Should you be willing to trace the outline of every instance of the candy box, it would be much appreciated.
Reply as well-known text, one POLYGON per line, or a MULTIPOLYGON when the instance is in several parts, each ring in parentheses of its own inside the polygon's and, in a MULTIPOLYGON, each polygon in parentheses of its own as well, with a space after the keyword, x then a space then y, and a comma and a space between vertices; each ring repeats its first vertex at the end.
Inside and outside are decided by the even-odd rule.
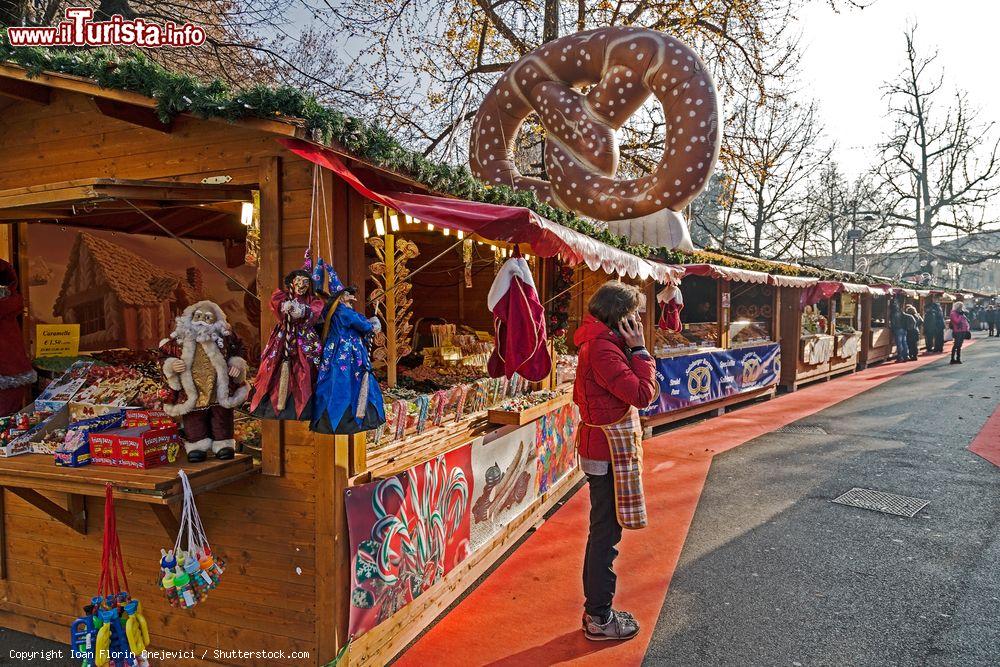
POLYGON ((54 412, 65 406, 77 394, 87 381, 88 373, 94 362, 90 361, 77 361, 58 379, 48 385, 35 401, 35 410, 54 412))
POLYGON ((39 440, 54 429, 65 428, 66 422, 66 409, 58 410, 54 414, 48 411, 36 410, 37 403, 33 403, 25 408, 20 412, 8 417, 0 418, 0 457, 9 457, 33 452, 33 442, 39 440))
POLYGON ((152 429, 141 427, 134 427, 88 434, 93 464, 143 469, 152 468, 175 460, 180 443, 176 428, 152 429))
POLYGON ((176 423, 171 417, 161 410, 126 410, 125 428, 139 427, 160 428, 177 428, 176 423))
POLYGON ((124 420, 124 411, 118 411, 83 420, 75 421, 68 424, 63 442, 58 446, 53 454, 55 465, 62 467, 79 467, 91 463, 91 455, 89 437, 91 433, 120 428, 124 420))

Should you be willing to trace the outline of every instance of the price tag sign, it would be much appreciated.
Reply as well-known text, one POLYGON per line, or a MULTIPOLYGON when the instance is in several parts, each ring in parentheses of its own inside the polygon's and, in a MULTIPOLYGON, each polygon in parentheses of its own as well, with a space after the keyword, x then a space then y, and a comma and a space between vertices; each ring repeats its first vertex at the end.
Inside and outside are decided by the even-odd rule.
POLYGON ((77 356, 79 352, 80 334, 80 324, 38 324, 36 328, 36 357, 68 357, 77 356))
POLYGON ((729 308, 731 305, 731 292, 722 292, 721 299, 721 308, 729 308))

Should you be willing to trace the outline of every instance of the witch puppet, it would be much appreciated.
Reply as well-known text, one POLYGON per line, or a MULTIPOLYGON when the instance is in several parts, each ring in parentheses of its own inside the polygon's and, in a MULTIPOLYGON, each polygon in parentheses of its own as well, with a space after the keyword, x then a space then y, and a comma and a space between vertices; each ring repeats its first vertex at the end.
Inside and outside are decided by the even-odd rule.
POLYGON ((181 418, 188 461, 194 463, 206 460, 209 450, 221 461, 235 457, 234 423, 233 410, 246 402, 250 388, 246 381, 248 367, 242 342, 229 325, 225 314, 216 303, 205 300, 189 305, 177 319, 174 332, 160 344, 163 374, 172 393, 164 402, 163 409, 168 415, 181 418))
POLYGON ((289 420, 310 420, 312 415, 312 398, 322 350, 316 327, 323 312, 324 300, 314 291, 310 272, 296 269, 284 278, 284 289, 276 289, 271 297, 269 305, 277 320, 261 356, 259 369, 253 382, 254 390, 250 405, 251 413, 258 418, 289 420))
POLYGON ((377 318, 366 318, 354 310, 357 288, 344 286, 334 270, 328 267, 330 300, 324 314, 324 344, 315 391, 311 429, 318 433, 347 435, 375 429, 385 422, 383 397, 372 367, 368 346, 374 333, 381 331, 381 326, 377 318))

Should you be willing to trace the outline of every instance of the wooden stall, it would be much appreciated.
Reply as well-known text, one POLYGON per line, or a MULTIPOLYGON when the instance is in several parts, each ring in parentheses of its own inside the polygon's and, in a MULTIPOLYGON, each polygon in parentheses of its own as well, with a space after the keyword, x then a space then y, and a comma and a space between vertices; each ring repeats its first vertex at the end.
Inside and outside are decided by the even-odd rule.
POLYGON ((787 391, 794 391, 802 385, 818 381, 825 381, 842 374, 853 372, 857 369, 862 348, 863 336, 861 321, 864 304, 863 298, 868 292, 867 286, 835 281, 815 281, 812 285, 797 287, 790 286, 783 289, 781 329, 782 333, 782 369, 781 386, 787 391))
POLYGON ((863 335, 862 354, 860 362, 860 367, 865 367, 882 362, 892 357, 895 353, 895 341, 890 322, 890 301, 893 297, 891 287, 878 285, 870 288, 870 294, 862 299, 862 315, 863 335))
MULTIPOLYGON (((643 413, 643 423, 647 430, 704 413, 723 414, 728 407, 774 395, 777 382, 780 296, 768 273, 708 264, 688 264, 677 288, 684 306, 680 313, 680 330, 674 331, 657 326, 650 337, 661 378, 661 398, 643 413)), ((651 285, 647 294, 647 301, 656 302, 659 312, 668 306, 663 302, 665 285, 651 285)))

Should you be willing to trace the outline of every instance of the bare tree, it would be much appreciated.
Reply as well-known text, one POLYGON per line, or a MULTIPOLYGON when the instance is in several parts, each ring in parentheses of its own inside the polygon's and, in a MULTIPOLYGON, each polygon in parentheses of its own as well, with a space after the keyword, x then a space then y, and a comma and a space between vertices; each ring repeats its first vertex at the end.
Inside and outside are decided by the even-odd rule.
POLYGON ((905 32, 906 62, 897 79, 885 85, 885 94, 894 123, 892 134, 880 145, 881 161, 875 170, 886 204, 885 219, 916 248, 920 271, 933 273, 932 264, 938 259, 934 241, 946 233, 975 234, 984 231, 991 223, 986 208, 990 199, 1000 192, 1000 141, 994 138, 994 122, 979 123, 964 91, 951 94, 945 90, 943 74, 934 71, 937 54, 922 56, 915 45, 915 26, 905 32))
POLYGON ((734 211, 746 229, 750 239, 749 250, 754 256, 785 257, 808 238, 810 218, 804 215, 805 186, 810 176, 828 160, 832 150, 822 139, 823 129, 817 118, 817 110, 814 101, 801 106, 786 95, 775 95, 761 102, 748 95, 738 101, 731 129, 727 132, 732 153, 729 157, 730 169, 735 169, 734 211))

